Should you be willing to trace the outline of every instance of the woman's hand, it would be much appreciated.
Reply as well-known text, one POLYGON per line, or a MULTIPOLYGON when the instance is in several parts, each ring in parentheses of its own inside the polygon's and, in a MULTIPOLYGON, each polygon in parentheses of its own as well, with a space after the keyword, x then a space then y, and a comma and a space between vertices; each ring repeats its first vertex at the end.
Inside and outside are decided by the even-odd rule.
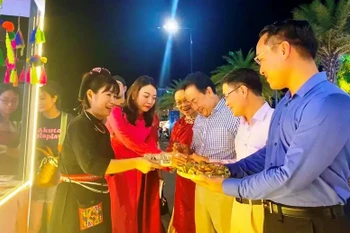
POLYGON ((161 165, 157 163, 152 161, 145 158, 136 158, 136 164, 135 168, 145 174, 149 172, 150 171, 154 171, 156 169, 162 169, 161 165))
POLYGON ((174 152, 176 153, 173 153, 171 160, 173 168, 174 167, 182 166, 186 164, 188 160, 188 156, 184 154, 178 152, 174 152))

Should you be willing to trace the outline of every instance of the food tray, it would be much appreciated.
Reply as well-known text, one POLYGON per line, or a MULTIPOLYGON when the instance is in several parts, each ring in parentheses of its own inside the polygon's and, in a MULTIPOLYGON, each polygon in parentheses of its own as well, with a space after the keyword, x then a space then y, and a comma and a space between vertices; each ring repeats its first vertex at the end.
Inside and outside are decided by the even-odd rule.
POLYGON ((203 161, 199 163, 195 162, 192 161, 187 163, 183 166, 182 167, 178 167, 178 172, 180 172, 182 176, 190 177, 192 177, 188 179, 195 179, 194 175, 195 176, 200 175, 204 175, 208 177, 217 178, 229 178, 230 176, 230 172, 226 166, 219 164, 207 163, 203 161))
POLYGON ((200 180, 200 175, 191 174, 183 172, 177 171, 177 174, 182 177, 187 179, 194 180, 200 180))

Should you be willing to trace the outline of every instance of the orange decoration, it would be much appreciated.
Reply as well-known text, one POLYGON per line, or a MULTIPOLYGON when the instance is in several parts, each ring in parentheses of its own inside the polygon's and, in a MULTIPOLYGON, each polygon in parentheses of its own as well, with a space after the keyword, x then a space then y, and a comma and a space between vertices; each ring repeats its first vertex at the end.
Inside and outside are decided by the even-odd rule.
POLYGON ((2 27, 6 29, 6 31, 11 32, 13 32, 15 28, 14 24, 12 22, 6 21, 4 23, 3 21, 2 27))

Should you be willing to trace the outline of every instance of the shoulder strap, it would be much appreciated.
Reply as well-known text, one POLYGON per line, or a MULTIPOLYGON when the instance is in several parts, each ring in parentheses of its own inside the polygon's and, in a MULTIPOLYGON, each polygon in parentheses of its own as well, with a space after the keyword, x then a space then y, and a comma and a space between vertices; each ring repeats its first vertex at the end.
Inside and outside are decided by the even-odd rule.
POLYGON ((62 146, 63 143, 66 135, 68 120, 68 115, 67 113, 62 111, 61 114, 60 132, 59 141, 59 146, 62 146))

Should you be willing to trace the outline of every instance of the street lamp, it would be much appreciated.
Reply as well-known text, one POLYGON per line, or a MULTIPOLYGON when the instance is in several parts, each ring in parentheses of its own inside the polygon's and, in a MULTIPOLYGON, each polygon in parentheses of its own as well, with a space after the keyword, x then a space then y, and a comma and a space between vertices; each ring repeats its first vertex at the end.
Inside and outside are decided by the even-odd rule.
MULTIPOLYGON (((163 27, 163 29, 171 35, 175 34, 180 30, 188 30, 189 32, 190 51, 190 64, 191 74, 193 71, 193 47, 192 32, 191 28, 185 27, 179 27, 179 26, 178 22, 174 19, 168 19, 165 23, 163 27)), ((160 28, 159 26, 158 28, 160 28)))

